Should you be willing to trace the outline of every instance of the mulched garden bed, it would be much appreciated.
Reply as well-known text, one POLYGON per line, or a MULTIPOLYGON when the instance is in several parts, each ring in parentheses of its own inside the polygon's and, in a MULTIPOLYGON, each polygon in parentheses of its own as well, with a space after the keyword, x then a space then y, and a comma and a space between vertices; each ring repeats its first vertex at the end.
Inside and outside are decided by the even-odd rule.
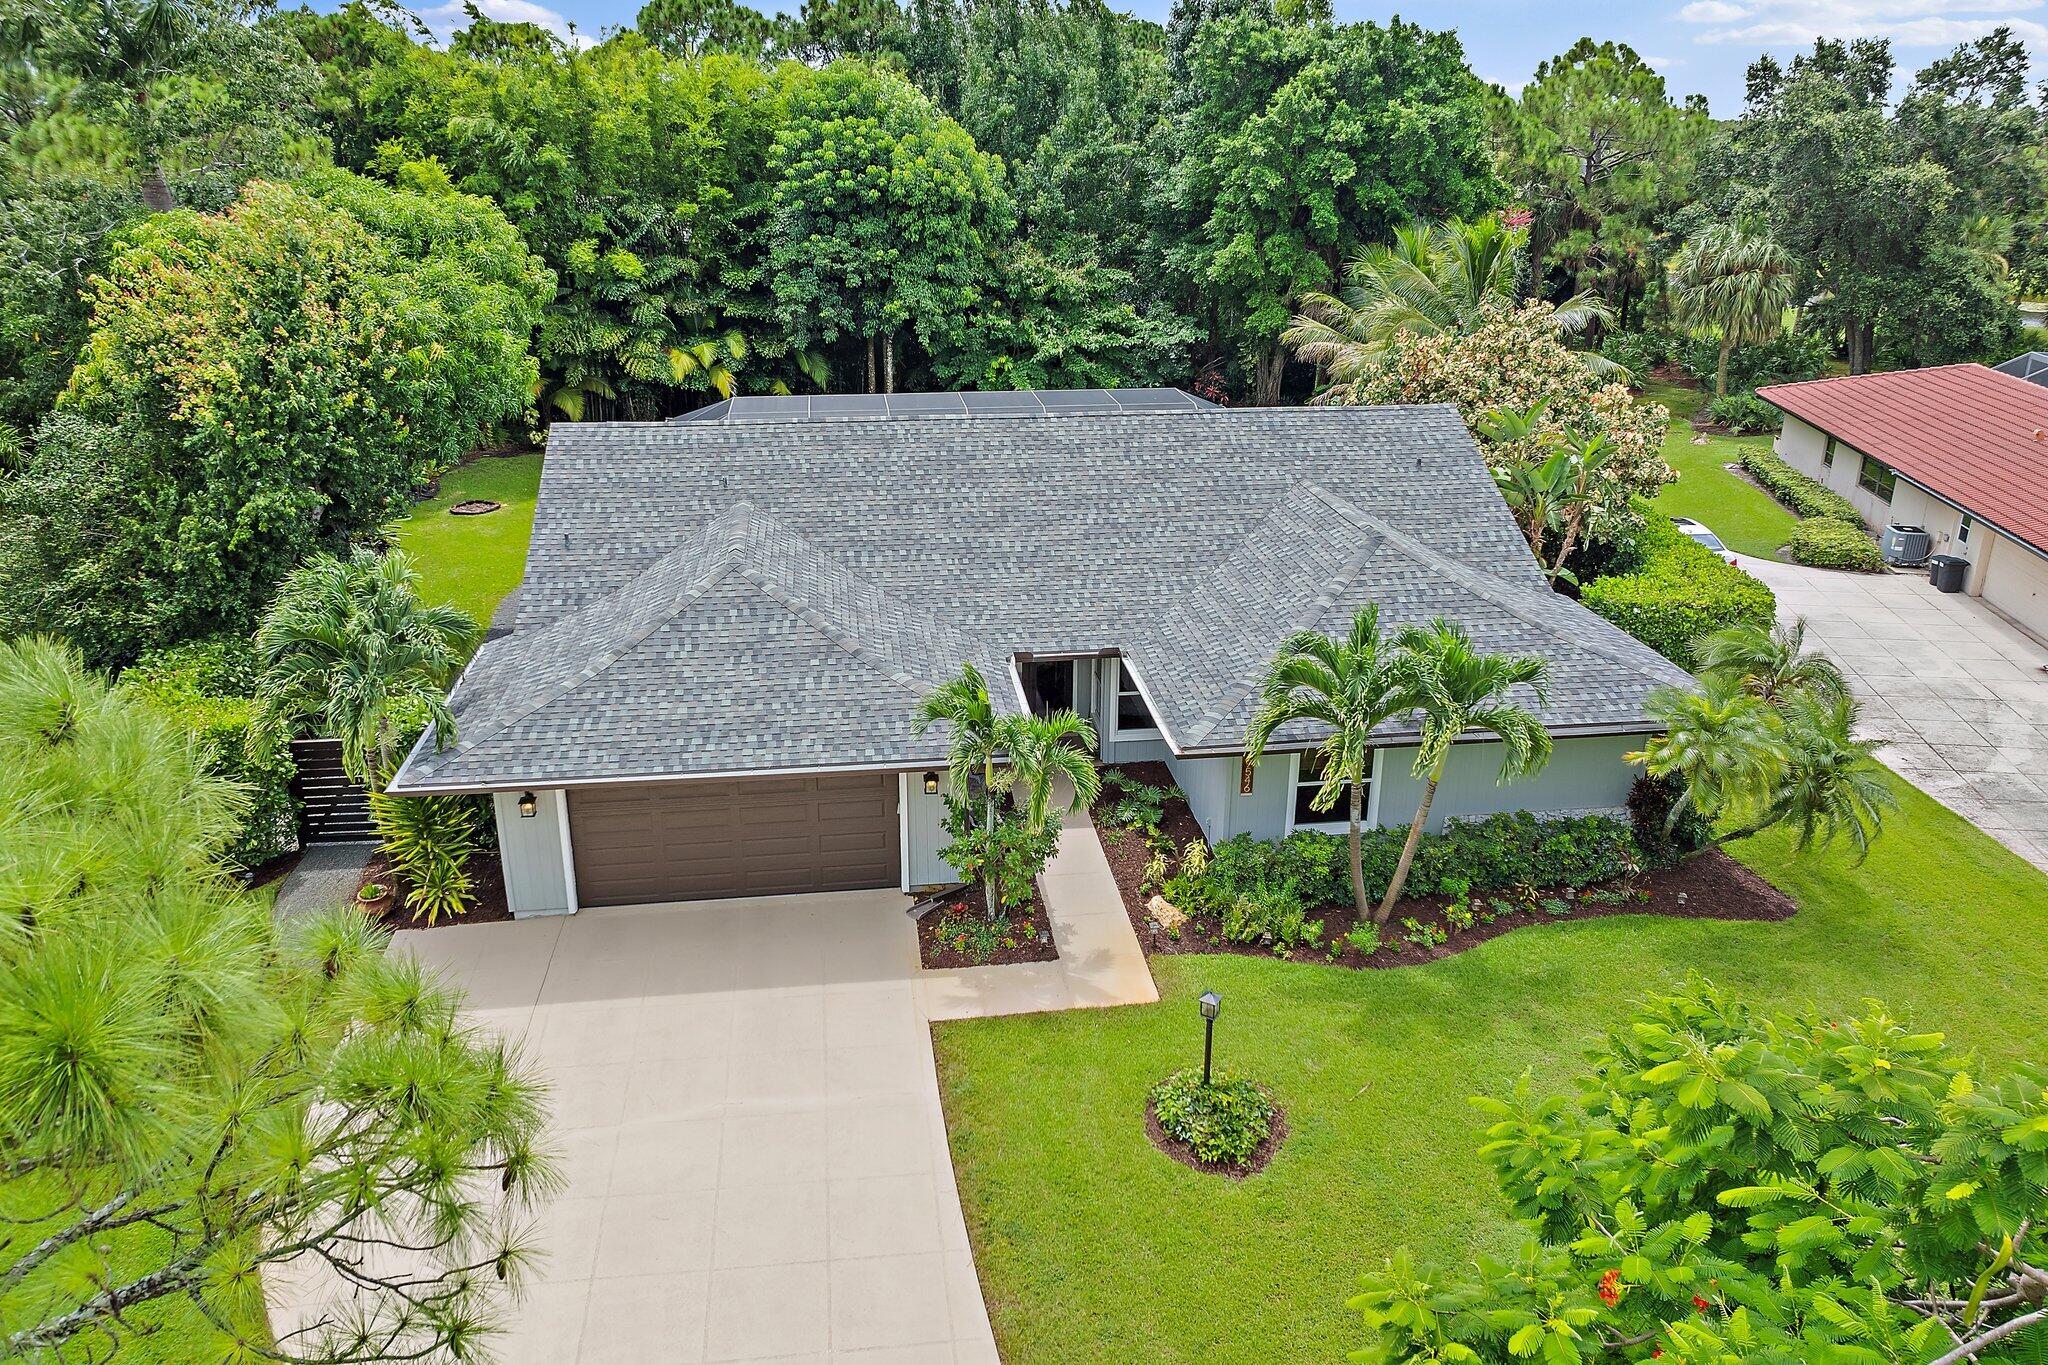
POLYGON ((442 918, 431 925, 403 907, 407 886, 392 874, 384 853, 374 854, 363 872, 362 885, 380 884, 392 893, 374 908, 357 898, 357 907, 391 930, 443 928, 468 924, 504 921, 512 918, 507 903, 500 860, 493 850, 472 855, 468 870, 472 879, 474 902, 463 915, 442 918))
POLYGON ((494 500, 486 499, 470 499, 453 505, 447 510, 451 515, 462 516, 474 516, 488 514, 502 509, 502 504, 494 500))
POLYGON ((1026 907, 1007 907, 1005 917, 997 921, 998 931, 992 943, 976 943, 975 937, 987 921, 984 898, 978 883, 956 892, 917 921, 921 968, 934 969, 1056 961, 1058 954, 1043 907, 1036 898, 1026 907))
POLYGON ((1258 1173, 1267 1167, 1288 1135, 1285 1111, 1275 1105, 1270 1130, 1267 1137, 1254 1151, 1248 1162, 1242 1165, 1206 1162, 1197 1157, 1189 1144, 1165 1131, 1158 1120, 1152 1101, 1148 1097, 1145 1107, 1145 1130, 1148 1138, 1156 1148, 1177 1162, 1194 1170, 1241 1180, 1258 1173))
MULTIPOLYGON (((1112 825, 1097 808, 1096 825, 1131 922, 1146 954, 1231 953, 1358 968, 1385 968, 1417 964, 1451 956, 1518 927, 1561 919, 1584 919, 1625 913, 1743 921, 1781 921, 1796 913, 1796 903, 1753 871, 1719 850, 1701 854, 1673 868, 1648 871, 1604 887, 1539 889, 1525 897, 1502 892, 1472 894, 1471 908, 1497 918, 1456 929, 1444 919, 1445 896, 1402 897, 1381 933, 1381 948, 1368 957, 1343 942, 1359 919, 1350 904, 1323 907, 1311 916, 1323 920, 1322 946, 1298 948, 1281 956, 1268 947, 1225 940, 1217 920, 1194 915, 1175 937, 1161 929, 1150 915, 1139 889, 1151 853, 1141 831, 1112 825), (1441 943, 1409 941, 1406 919, 1444 935, 1441 943)), ((1164 763, 1121 765, 1133 779, 1169 790, 1162 827, 1177 849, 1200 835, 1199 827, 1164 763)))

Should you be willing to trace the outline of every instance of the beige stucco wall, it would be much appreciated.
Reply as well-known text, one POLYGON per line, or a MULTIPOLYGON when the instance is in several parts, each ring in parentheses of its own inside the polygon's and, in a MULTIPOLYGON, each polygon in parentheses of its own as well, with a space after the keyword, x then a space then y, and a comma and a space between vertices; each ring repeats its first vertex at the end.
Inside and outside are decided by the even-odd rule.
MULTIPOLYGON (((1881 532, 1887 522, 1898 519, 1894 505, 1862 488, 1858 483, 1863 456, 1845 443, 1837 442, 1835 456, 1831 466, 1824 464, 1827 437, 1822 431, 1788 414, 1774 444, 1774 449, 1788 464, 1848 499, 1874 533, 1881 532)), ((1895 497, 1906 488, 1902 483, 1895 487, 1895 497)))

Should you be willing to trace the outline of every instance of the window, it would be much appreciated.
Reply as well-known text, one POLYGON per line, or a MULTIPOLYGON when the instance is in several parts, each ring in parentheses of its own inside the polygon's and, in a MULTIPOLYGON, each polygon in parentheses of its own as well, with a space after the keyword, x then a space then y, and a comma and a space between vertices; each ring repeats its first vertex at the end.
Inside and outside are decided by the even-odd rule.
POLYGON ((1824 469, 1832 468, 1837 442, 1831 435, 1826 441, 1824 446, 1822 463, 1824 469))
POLYGON ((1115 731, 1120 734, 1135 732, 1157 731, 1158 727, 1140 691, 1134 674, 1126 662, 1120 659, 1116 661, 1117 685, 1116 692, 1115 731))
MULTIPOLYGON (((1349 824, 1349 792, 1340 793, 1334 805, 1327 811, 1315 809, 1312 804, 1322 784, 1323 756, 1315 751, 1300 755, 1300 766, 1294 796, 1293 822, 1297 827, 1327 824, 1349 824)), ((1369 777, 1360 793, 1362 814, 1369 809, 1370 783, 1369 777)))
POLYGON ((1968 546, 1974 526, 1974 519, 1966 512, 1961 518, 1958 530, 1955 537, 1955 543, 1958 548, 1963 548, 1968 546))
POLYGON ((1895 482, 1894 471, 1876 460, 1864 457, 1858 477, 1858 486, 1888 502, 1892 499, 1895 482))

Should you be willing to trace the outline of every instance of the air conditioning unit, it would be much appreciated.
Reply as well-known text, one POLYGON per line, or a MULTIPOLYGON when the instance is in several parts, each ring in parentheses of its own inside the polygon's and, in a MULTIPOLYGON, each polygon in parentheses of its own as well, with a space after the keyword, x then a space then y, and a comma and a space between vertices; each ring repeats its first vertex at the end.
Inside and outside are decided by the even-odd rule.
POLYGON ((1886 526, 1881 541, 1882 557, 1887 564, 1895 566, 1912 566, 1924 563, 1932 552, 1932 536, 1921 526, 1892 523, 1886 526))

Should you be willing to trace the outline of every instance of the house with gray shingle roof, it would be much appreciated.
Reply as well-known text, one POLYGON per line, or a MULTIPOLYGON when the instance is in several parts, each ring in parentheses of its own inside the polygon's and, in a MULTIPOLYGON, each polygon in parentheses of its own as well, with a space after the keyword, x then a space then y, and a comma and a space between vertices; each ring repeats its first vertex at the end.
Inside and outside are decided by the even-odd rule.
MULTIPOLYGON (((1543 655, 1554 675, 1544 714, 1558 748, 1543 774, 1503 788, 1492 743, 1461 745, 1437 798, 1431 821, 1517 808, 1551 812, 1620 808, 1635 773, 1622 757, 1655 727, 1644 716, 1647 693, 1686 674, 1548 586, 1452 407, 1221 409, 1174 390, 731 400, 672 421, 558 424, 551 434, 523 581, 507 622, 482 647, 452 694, 458 738, 442 750, 423 739, 392 784, 394 793, 493 793, 510 902, 517 913, 559 912, 584 906, 953 881, 940 853, 945 733, 911 730, 918 699, 974 662, 1003 710, 1074 708, 1095 721, 1105 762, 1166 762, 1210 837, 1273 836, 1328 818, 1311 810, 1313 728, 1283 730, 1256 766, 1242 760, 1259 677, 1283 639, 1303 627, 1341 633, 1368 602, 1392 629, 1442 616, 1461 623, 1484 648, 1543 655)), ((1420 796, 1410 771, 1414 726, 1387 725, 1365 802, 1371 822, 1405 823, 1420 796)))

